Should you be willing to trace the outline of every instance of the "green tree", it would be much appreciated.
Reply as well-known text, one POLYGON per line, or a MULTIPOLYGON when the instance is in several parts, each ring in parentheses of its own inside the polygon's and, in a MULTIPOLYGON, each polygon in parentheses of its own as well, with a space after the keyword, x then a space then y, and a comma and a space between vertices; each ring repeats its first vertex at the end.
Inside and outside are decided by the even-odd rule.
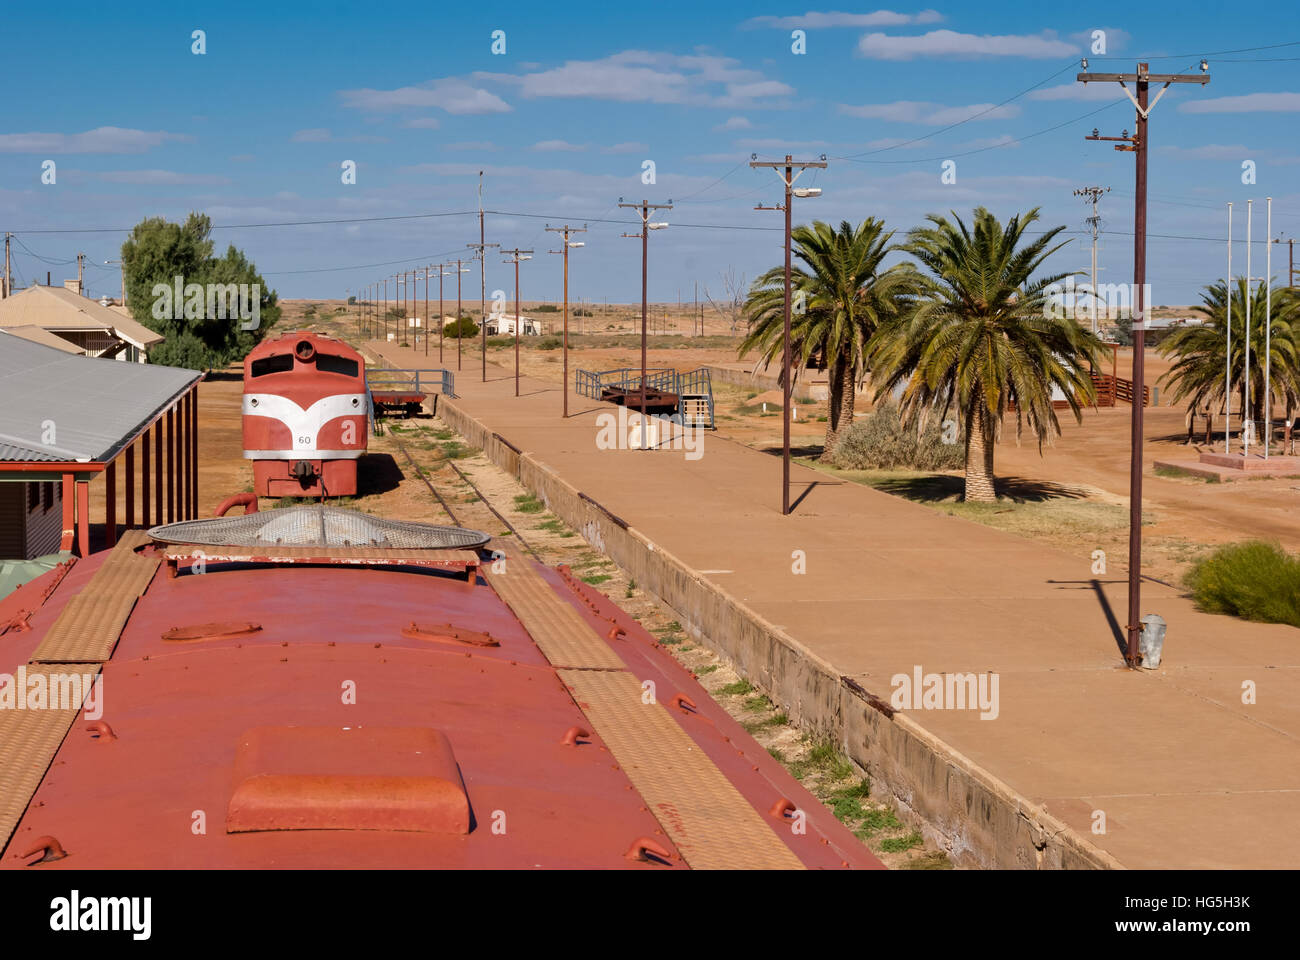
POLYGON ((475 337, 479 331, 479 326, 469 316, 463 316, 445 325, 444 337, 455 339, 475 337))
POLYGON ((150 362, 201 368, 221 366, 243 357, 280 318, 276 292, 270 290, 247 257, 231 244, 223 257, 213 257, 210 217, 192 212, 182 225, 158 217, 149 218, 138 223, 121 248, 129 301, 134 318, 167 339, 150 351, 150 362), (175 303, 174 293, 163 305, 154 291, 159 283, 174 291, 176 278, 181 277, 182 292, 188 284, 221 285, 220 304, 204 295, 202 309, 188 316, 184 303, 175 303), (228 291, 231 284, 259 290, 257 329, 243 330, 247 322, 238 315, 228 291))
POLYGON ((1038 208, 1011 218, 1004 227, 986 208, 975 209, 972 230, 953 212, 953 221, 934 213, 927 218, 931 226, 914 229, 905 248, 925 267, 924 294, 910 313, 880 327, 868 348, 878 398, 903 385, 902 406, 909 419, 956 408, 963 418, 965 431, 965 500, 977 502, 994 502, 994 444, 1003 416, 1014 404, 1018 436, 1026 422, 1040 442, 1061 429, 1052 403, 1053 386, 1062 390, 1077 420, 1094 395, 1088 368, 1098 363, 1099 342, 1073 319, 1057 315, 1046 288, 1068 275, 1032 276, 1050 255, 1066 244, 1050 245, 1063 226, 1056 227, 1029 241, 1025 230, 1039 219, 1038 208))
MULTIPOLYGON (((792 230, 792 254, 803 266, 792 266, 791 366, 794 381, 816 359, 828 370, 829 388, 826 432, 821 460, 830 463, 839 434, 853 424, 856 384, 866 370, 865 345, 878 326, 903 314, 918 288, 919 275, 908 263, 882 269, 882 261, 891 250, 892 232, 885 232, 883 221, 868 218, 856 227, 844 220, 837 230, 819 220, 792 230)), ((784 312, 784 265, 770 269, 756 280, 743 307, 749 330, 739 348, 740 355, 757 348, 764 363, 782 363, 784 312)))
MULTIPOLYGON (((1156 349, 1163 355, 1177 358, 1161 381, 1168 384, 1175 404, 1187 398, 1189 413, 1209 407, 1224 410, 1228 295, 1226 283, 1217 281, 1201 292, 1202 304, 1196 308, 1209 322, 1180 327, 1169 334, 1156 349)), ((1235 278, 1232 291, 1231 368, 1235 408, 1239 413, 1246 408, 1245 344, 1246 340, 1246 305, 1249 298, 1251 311, 1250 348, 1250 391, 1252 408, 1258 416, 1264 405, 1264 356, 1265 352, 1267 292, 1262 283, 1251 294, 1244 276, 1235 278)), ((1300 397, 1300 351, 1296 342, 1300 329, 1300 294, 1290 288, 1272 288, 1272 318, 1269 345, 1270 382, 1274 402, 1280 400, 1285 404, 1288 420, 1300 397)))

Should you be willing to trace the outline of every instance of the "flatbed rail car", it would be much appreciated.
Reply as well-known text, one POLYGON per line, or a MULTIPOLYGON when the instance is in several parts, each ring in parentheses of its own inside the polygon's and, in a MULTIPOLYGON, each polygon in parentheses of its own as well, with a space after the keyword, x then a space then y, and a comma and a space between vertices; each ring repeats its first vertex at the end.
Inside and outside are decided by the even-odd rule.
POLYGON ((407 417, 415 416, 421 411, 424 402, 435 388, 444 396, 454 396, 454 373, 446 369, 403 369, 386 367, 378 369, 372 368, 367 371, 366 384, 370 399, 370 421, 373 429, 375 419, 399 411, 407 417))
POLYGON ((244 457, 254 462, 254 494, 264 497, 354 496, 357 491, 357 461, 366 453, 369 404, 364 357, 346 343, 323 334, 299 331, 261 342, 245 358, 242 421, 244 457))
POLYGON ((0 710, 0 868, 41 872, 90 868, 879 868, 869 851, 746 733, 636 621, 564 568, 549 569, 512 553, 478 564, 485 533, 386 520, 315 504, 127 532, 118 544, 25 585, 0 603, 0 672, 44 677, 51 691, 68 689, 58 678, 75 674, 90 688, 44 710, 0 710))

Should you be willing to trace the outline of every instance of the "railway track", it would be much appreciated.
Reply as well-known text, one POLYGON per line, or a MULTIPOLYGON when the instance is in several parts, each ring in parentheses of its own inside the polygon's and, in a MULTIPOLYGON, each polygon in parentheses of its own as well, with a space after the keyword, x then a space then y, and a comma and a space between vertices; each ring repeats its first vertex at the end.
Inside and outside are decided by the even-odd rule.
MULTIPOLYGON (((518 545, 537 561, 544 562, 541 556, 508 518, 495 508, 488 498, 466 473, 457 466, 451 457, 443 457, 437 467, 449 466, 461 483, 467 487, 494 518, 504 525, 518 545)), ((420 465, 397 433, 391 430, 386 434, 456 526, 465 526, 431 478, 438 470, 428 470, 420 465)), ((407 420, 423 438, 432 436, 424 424, 407 420)))

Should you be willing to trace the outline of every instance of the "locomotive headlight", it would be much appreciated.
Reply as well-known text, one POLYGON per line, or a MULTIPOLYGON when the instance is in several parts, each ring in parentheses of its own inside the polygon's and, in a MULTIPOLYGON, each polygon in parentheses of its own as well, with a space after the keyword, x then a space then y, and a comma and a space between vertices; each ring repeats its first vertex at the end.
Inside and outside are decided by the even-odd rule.
POLYGON ((353 407, 355 407, 359 405, 359 399, 355 397, 353 397, 351 402, 353 407))
POLYGON ((258 406, 258 402, 259 402, 257 398, 254 398, 250 399, 250 405, 254 407, 258 406))

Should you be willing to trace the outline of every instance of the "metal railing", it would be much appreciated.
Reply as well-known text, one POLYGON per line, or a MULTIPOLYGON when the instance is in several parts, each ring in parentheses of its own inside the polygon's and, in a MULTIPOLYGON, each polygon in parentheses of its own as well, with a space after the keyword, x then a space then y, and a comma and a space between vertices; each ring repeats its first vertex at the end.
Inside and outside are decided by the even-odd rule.
MULTIPOLYGON (((702 400, 706 403, 707 421, 697 424, 714 430, 714 402, 709 369, 702 367, 682 374, 671 368, 647 368, 645 380, 647 388, 678 396, 678 412, 682 413, 682 398, 702 400)), ((599 400, 606 398, 606 391, 615 390, 625 393, 638 393, 641 388, 641 368, 619 368, 605 371, 576 370, 574 388, 579 395, 599 400)))
POLYGON ((454 388, 454 373, 450 370, 437 368, 419 369, 383 368, 376 370, 372 368, 366 371, 367 390, 400 390, 416 392, 427 392, 435 387, 444 395, 455 397, 454 388))

